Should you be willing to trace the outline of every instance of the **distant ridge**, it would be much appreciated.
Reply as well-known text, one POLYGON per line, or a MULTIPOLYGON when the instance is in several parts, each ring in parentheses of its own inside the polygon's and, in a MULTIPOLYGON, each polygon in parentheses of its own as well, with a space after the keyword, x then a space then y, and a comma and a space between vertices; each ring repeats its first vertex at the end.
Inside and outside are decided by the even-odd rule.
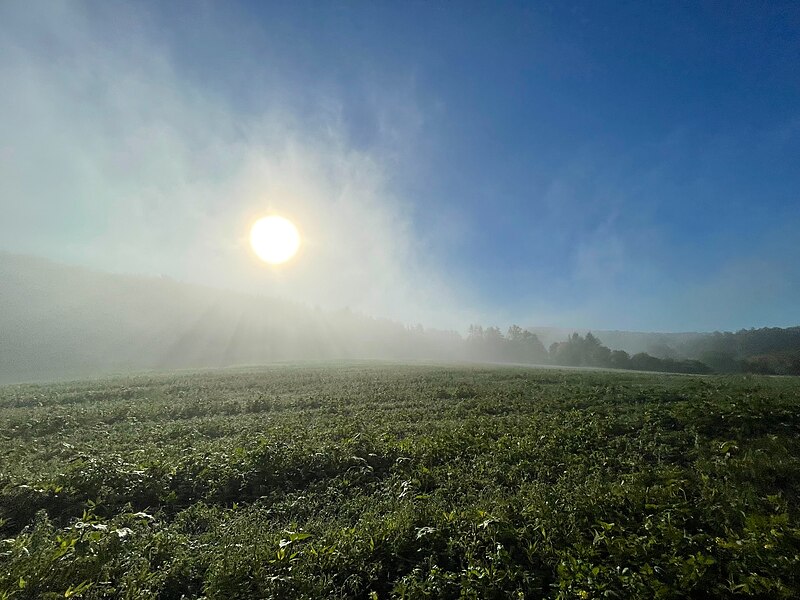
POLYGON ((0 383, 84 377, 138 370, 237 366, 306 359, 359 358, 409 359, 442 357, 456 351, 461 338, 453 332, 421 331, 384 319, 375 319, 347 311, 325 312, 290 302, 231 292, 159 278, 108 274, 83 268, 62 265, 41 258, 0 253, 0 383))

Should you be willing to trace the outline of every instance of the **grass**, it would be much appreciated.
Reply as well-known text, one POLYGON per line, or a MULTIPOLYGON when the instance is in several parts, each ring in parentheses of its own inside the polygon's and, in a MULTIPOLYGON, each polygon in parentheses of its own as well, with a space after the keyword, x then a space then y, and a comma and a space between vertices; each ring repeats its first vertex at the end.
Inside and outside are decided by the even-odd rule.
POLYGON ((703 377, 491 367, 398 366, 357 364, 133 377, 69 384, 0 387, 0 598, 659 598, 800 598, 800 380, 751 376, 703 377))

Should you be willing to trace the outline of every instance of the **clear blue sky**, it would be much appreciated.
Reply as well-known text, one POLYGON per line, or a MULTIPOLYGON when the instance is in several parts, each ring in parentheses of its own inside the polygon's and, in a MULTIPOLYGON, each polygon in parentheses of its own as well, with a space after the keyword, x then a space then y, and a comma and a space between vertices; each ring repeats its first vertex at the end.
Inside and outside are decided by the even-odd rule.
MULTIPOLYGON (((433 274, 458 300, 460 311, 499 323, 661 330, 705 330, 800 324, 800 4, 792 2, 620 2, 487 3, 289 2, 144 4, 134 16, 100 15, 84 26, 99 53, 132 18, 168 66, 176 86, 209 99, 243 123, 261 116, 265 106, 279 106, 310 131, 325 130, 334 114, 340 149, 381 162, 384 187, 410 218, 404 241, 422 250, 407 268, 433 274)), ((120 63, 135 71, 132 49, 120 63)), ((12 242, 5 250, 28 249, 12 242)))

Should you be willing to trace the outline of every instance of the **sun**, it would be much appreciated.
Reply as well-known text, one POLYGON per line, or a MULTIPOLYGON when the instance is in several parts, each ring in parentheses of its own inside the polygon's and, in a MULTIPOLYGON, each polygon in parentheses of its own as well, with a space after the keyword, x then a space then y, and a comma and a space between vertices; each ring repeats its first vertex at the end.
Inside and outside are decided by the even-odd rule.
POLYGON ((293 257, 298 251, 300 244, 300 235, 294 224, 287 219, 276 215, 270 215, 257 220, 252 226, 250 234, 250 242, 253 250, 260 259, 268 263, 276 265, 284 263, 293 257))

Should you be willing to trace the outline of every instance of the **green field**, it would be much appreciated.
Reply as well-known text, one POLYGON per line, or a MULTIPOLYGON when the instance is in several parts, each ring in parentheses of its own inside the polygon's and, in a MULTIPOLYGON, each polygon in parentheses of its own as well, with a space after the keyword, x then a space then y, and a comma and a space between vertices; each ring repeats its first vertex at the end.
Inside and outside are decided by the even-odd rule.
POLYGON ((790 378, 681 376, 591 371, 349 364, 144 376, 65 384, 0 387, 0 598, 615 598, 800 597, 800 380, 790 378))

